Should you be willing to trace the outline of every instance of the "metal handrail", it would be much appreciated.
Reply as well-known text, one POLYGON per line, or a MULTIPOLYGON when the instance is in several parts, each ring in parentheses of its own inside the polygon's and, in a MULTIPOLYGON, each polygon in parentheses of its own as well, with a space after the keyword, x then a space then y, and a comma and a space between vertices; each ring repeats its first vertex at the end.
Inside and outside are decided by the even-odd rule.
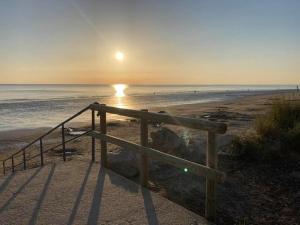
MULTIPOLYGON (((2 160, 3 167, 3 171, 5 174, 5 162, 8 160, 12 160, 13 162, 13 158, 21 153, 23 153, 23 157, 24 155, 26 150, 35 143, 42 140, 42 139, 56 130, 60 127, 64 127, 64 123, 65 124, 73 119, 77 117, 88 110, 91 109, 91 105, 89 105, 78 112, 72 116, 65 120, 42 135, 32 141, 22 148, 16 152, 15 152, 8 157, 2 160)), ((26 162, 41 155, 43 153, 45 153, 62 145, 69 142, 74 140, 89 133, 92 130, 88 130, 82 134, 78 135, 75 137, 65 141, 64 142, 49 149, 43 151, 33 157, 26 159, 22 162, 16 165, 11 166, 14 167, 16 167, 21 165, 24 164, 24 168, 26 168, 26 162)))

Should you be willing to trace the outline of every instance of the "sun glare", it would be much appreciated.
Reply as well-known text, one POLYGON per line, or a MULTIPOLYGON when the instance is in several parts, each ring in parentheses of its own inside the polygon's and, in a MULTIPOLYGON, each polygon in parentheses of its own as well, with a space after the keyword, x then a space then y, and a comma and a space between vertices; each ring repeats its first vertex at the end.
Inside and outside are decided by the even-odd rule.
POLYGON ((118 97, 124 97, 125 95, 124 91, 127 87, 127 85, 123 84, 116 84, 114 85, 113 86, 114 90, 115 88, 115 96, 118 97))
POLYGON ((118 50, 115 54, 115 59, 120 62, 121 62, 124 60, 124 56, 125 57, 123 52, 119 51, 118 50))

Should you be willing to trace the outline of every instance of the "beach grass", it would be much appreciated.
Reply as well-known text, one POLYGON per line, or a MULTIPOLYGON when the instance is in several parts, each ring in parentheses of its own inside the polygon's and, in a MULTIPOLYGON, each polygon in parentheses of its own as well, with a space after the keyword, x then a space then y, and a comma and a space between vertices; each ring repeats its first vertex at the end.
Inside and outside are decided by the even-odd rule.
POLYGON ((281 98, 273 101, 269 110, 264 115, 256 117, 255 126, 255 131, 246 135, 235 138, 232 143, 232 150, 240 156, 245 157, 248 159, 261 159, 265 160, 283 157, 285 157, 293 153, 300 154, 300 100, 292 97, 288 98, 281 98))

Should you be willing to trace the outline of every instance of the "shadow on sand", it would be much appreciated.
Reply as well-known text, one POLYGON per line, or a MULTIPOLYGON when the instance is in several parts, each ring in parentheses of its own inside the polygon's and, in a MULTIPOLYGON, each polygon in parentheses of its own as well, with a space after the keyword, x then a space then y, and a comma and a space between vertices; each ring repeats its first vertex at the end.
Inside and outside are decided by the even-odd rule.
POLYGON ((50 184, 51 180, 53 176, 56 164, 53 164, 50 171, 45 184, 39 198, 35 208, 34 207, 33 213, 29 222, 28 225, 32 225, 36 224, 36 220, 42 204, 45 197, 47 193, 48 188, 50 184))
POLYGON ((17 196, 33 179, 41 170, 43 168, 40 168, 36 170, 28 179, 29 180, 26 180, 23 184, 6 202, 0 209, 0 213, 2 213, 10 204, 17 196))
POLYGON ((151 194, 149 190, 144 188, 141 188, 141 190, 143 197, 144 201, 144 205, 146 212, 148 223, 150 225, 157 225, 159 224, 155 210, 155 208, 152 199, 151 194))
POLYGON ((7 177, 6 178, 3 182, 0 187, 0 194, 3 192, 10 182, 14 176, 15 173, 12 173, 7 177))
POLYGON ((93 225, 97 224, 99 218, 102 195, 105 177, 106 169, 105 169, 102 167, 100 167, 99 172, 97 177, 97 181, 94 193, 89 215, 87 224, 89 225, 93 225))
MULTIPOLYGON (((98 224, 100 216, 102 198, 105 180, 105 176, 108 175, 111 183, 129 192, 135 193, 139 193, 141 191, 143 198, 145 211, 147 219, 149 225, 158 225, 159 223, 156 213, 152 198, 151 193, 148 189, 142 188, 137 184, 107 169, 100 167, 98 173, 92 200, 89 212, 87 224, 90 225, 98 224)), ((55 172, 56 164, 53 164, 51 167, 40 194, 29 221, 28 225, 33 225, 37 223, 37 219, 39 214, 42 209, 42 205, 47 195, 50 184, 52 179, 55 172)), ((92 169, 93 163, 91 162, 88 166, 75 199, 73 207, 70 215, 66 224, 71 225, 74 223, 79 207, 81 201, 92 169)), ((20 187, 6 202, 0 209, 0 213, 4 211, 24 188, 38 175, 42 168, 42 167, 34 172, 20 187)), ((12 174, 6 178, 6 180, 0 185, 0 193, 3 192, 10 182, 14 175, 12 174)))
POLYGON ((83 180, 79 191, 75 202, 70 216, 67 224, 70 225, 72 225, 74 221, 76 214, 78 210, 79 205, 86 186, 89 175, 90 174, 93 163, 91 161, 90 163, 87 170, 85 174, 84 180, 83 180))

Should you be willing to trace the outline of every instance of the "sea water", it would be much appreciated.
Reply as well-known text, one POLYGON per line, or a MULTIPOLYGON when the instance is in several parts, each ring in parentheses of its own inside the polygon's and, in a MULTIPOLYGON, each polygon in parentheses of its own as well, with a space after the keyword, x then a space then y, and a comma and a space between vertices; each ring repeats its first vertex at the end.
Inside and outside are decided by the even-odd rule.
MULTIPOLYGON (((119 97, 115 95, 115 91, 112 85, 0 85, 0 130, 6 130, 23 128, 48 127, 54 126, 71 116, 86 106, 94 102, 102 103, 118 107, 126 108, 141 109, 157 107, 165 107, 175 105, 206 102, 227 100, 250 95, 256 95, 265 92, 280 90, 295 89, 295 86, 287 85, 262 85, 258 86, 240 85, 141 85, 127 85, 125 92, 125 96, 119 97)), ((78 120, 85 121, 91 117, 87 113, 78 120)))

